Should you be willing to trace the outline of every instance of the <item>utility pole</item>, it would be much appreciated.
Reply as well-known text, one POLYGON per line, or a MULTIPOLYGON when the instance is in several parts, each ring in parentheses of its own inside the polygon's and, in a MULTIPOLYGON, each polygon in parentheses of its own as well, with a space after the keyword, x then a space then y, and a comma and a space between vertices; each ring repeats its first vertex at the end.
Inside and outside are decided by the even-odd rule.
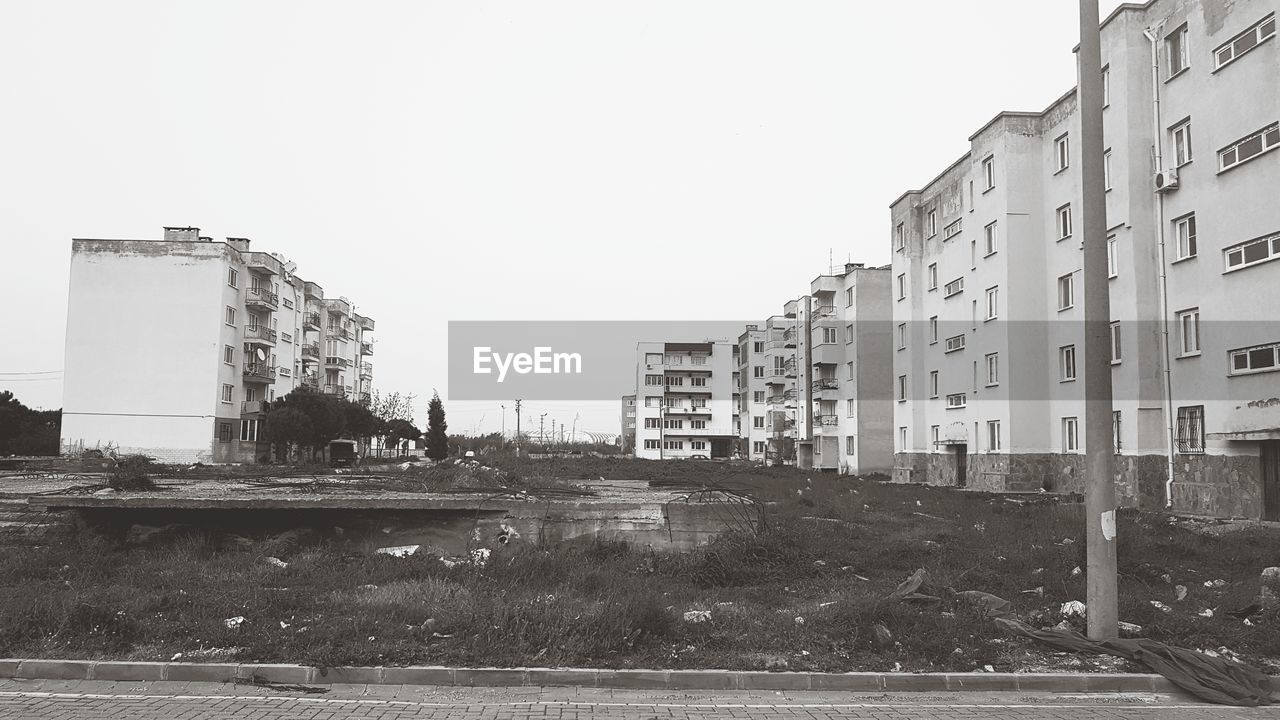
POLYGON ((569 440, 572 444, 576 436, 576 423, 579 418, 579 414, 575 413, 572 427, 569 440))
POLYGON ((546 413, 542 413, 540 417, 539 434, 539 439, 541 444, 545 446, 545 434, 544 425, 545 421, 546 413))
POLYGON ((522 400, 518 399, 515 402, 515 410, 517 419, 516 442, 517 458, 520 458, 521 448, 521 429, 520 425, 521 407, 522 400))
POLYGON ((1080 42, 1078 56, 1081 128, 1082 207, 1084 240, 1083 252, 1085 389, 1085 496, 1087 572, 1087 626, 1089 638, 1096 640, 1116 638, 1118 631, 1116 526, 1113 466, 1112 395, 1110 336, 1110 321, 1104 178, 1103 97, 1098 0, 1080 0, 1080 42))
POLYGON ((505 405, 500 405, 502 413, 500 439, 505 443, 505 405))

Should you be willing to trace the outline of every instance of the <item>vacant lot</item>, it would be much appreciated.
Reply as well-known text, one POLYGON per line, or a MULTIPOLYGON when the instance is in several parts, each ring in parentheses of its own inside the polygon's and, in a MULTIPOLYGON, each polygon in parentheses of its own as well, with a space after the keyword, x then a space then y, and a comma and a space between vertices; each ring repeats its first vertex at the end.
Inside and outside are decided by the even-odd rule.
MULTIPOLYGON (((612 544, 537 549, 517 543, 495 548, 485 562, 449 564, 434 556, 357 555, 322 542, 233 543, 219 536, 193 535, 154 547, 118 547, 86 535, 69 545, 13 551, 0 558, 0 655, 38 657, 220 660, 298 662, 331 666, 353 664, 422 664, 846 670, 1013 670, 1102 666, 1103 661, 1055 655, 1027 641, 1006 636, 976 608, 944 595, 940 603, 914 604, 885 599, 914 569, 926 568, 939 588, 985 591, 1011 601, 1015 614, 1036 626, 1055 625, 1063 602, 1085 597, 1083 525, 1082 506, 1030 495, 1027 505, 992 496, 770 469, 749 469, 721 464, 586 459, 493 464, 535 486, 545 479, 585 484, 611 478, 727 483, 751 488, 768 506, 769 530, 757 536, 726 536, 692 554, 668 557, 612 544), (710 619, 685 620, 690 611, 707 611, 710 619)), ((1280 563, 1280 532, 1258 527, 1215 535, 1162 516, 1122 512, 1120 525, 1121 619, 1142 626, 1141 635, 1187 647, 1231 650, 1262 665, 1280 653, 1280 616, 1255 613, 1248 621, 1226 614, 1254 602, 1261 568, 1280 563)))

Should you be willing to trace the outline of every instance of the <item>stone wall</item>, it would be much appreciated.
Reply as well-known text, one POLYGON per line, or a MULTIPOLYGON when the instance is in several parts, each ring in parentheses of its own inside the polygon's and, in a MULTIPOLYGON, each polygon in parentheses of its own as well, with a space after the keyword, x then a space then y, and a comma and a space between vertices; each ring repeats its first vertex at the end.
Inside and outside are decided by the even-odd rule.
POLYGON ((1261 461, 1259 456, 1179 455, 1176 460, 1172 504, 1175 512, 1222 517, 1262 518, 1263 509, 1261 470, 1261 461))

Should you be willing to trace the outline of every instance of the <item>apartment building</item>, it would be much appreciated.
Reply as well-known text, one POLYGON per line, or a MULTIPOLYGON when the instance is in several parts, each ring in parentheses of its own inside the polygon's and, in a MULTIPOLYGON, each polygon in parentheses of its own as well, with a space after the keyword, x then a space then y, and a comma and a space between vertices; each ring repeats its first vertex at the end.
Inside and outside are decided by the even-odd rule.
POLYGON ((624 455, 634 453, 636 438, 636 395, 627 395, 622 397, 620 417, 621 431, 620 435, 621 451, 624 455))
POLYGON ((326 298, 321 287, 298 276, 295 264, 275 254, 251 250, 248 238, 228 238, 224 242, 201 236, 197 227, 165 227, 163 240, 73 239, 67 324, 62 441, 64 453, 111 445, 123 453, 139 453, 174 462, 251 462, 267 454, 260 433, 264 404, 301 387, 366 402, 371 391, 373 319, 360 315, 346 298, 326 298), (120 332, 123 318, 146 333, 120 332))
POLYGON ((642 342, 637 344, 637 362, 635 412, 635 457, 653 459, 731 458, 736 450, 737 384, 735 373, 738 363, 736 342, 642 342))
POLYGON ((892 406, 889 394, 893 362, 890 350, 889 270, 850 262, 840 271, 819 276, 810 283, 808 293, 784 304, 782 313, 765 320, 764 327, 749 325, 739 340, 743 456, 752 460, 853 474, 888 471, 892 465, 892 406))
MULTIPOLYGON (((1280 225, 1280 152, 1280 51, 1275 40, 1277 0, 1156 0, 1121 6, 1102 22, 1106 205, 1110 284, 1114 440, 1118 497, 1123 504, 1195 513, 1280 519, 1280 385, 1280 329, 1273 309, 1280 299, 1280 225)), ((1081 491, 1084 447, 1083 352, 1078 101, 1074 89, 1040 112, 1002 112, 970 137, 970 150, 921 189, 904 193, 891 206, 893 265, 895 479, 988 489, 1081 491)))

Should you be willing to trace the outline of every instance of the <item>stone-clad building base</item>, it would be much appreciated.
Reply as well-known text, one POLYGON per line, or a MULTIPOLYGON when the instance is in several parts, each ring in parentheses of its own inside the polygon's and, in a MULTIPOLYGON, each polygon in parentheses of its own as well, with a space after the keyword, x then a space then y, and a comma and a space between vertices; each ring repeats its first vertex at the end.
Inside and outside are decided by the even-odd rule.
MULTIPOLYGON (((1010 454, 964 454, 964 483, 960 482, 960 463, 954 450, 934 453, 897 453, 894 457, 893 481, 945 486, 959 486, 985 492, 1044 491, 1059 493, 1083 493, 1085 455, 1044 453, 1010 454)), ((1260 460, 1258 456, 1179 455, 1175 467, 1172 510, 1176 512, 1223 517, 1260 518, 1263 510, 1260 460)), ((1114 465, 1117 502, 1120 506, 1149 510, 1164 510, 1167 458, 1162 455, 1121 455, 1116 456, 1114 465)))

